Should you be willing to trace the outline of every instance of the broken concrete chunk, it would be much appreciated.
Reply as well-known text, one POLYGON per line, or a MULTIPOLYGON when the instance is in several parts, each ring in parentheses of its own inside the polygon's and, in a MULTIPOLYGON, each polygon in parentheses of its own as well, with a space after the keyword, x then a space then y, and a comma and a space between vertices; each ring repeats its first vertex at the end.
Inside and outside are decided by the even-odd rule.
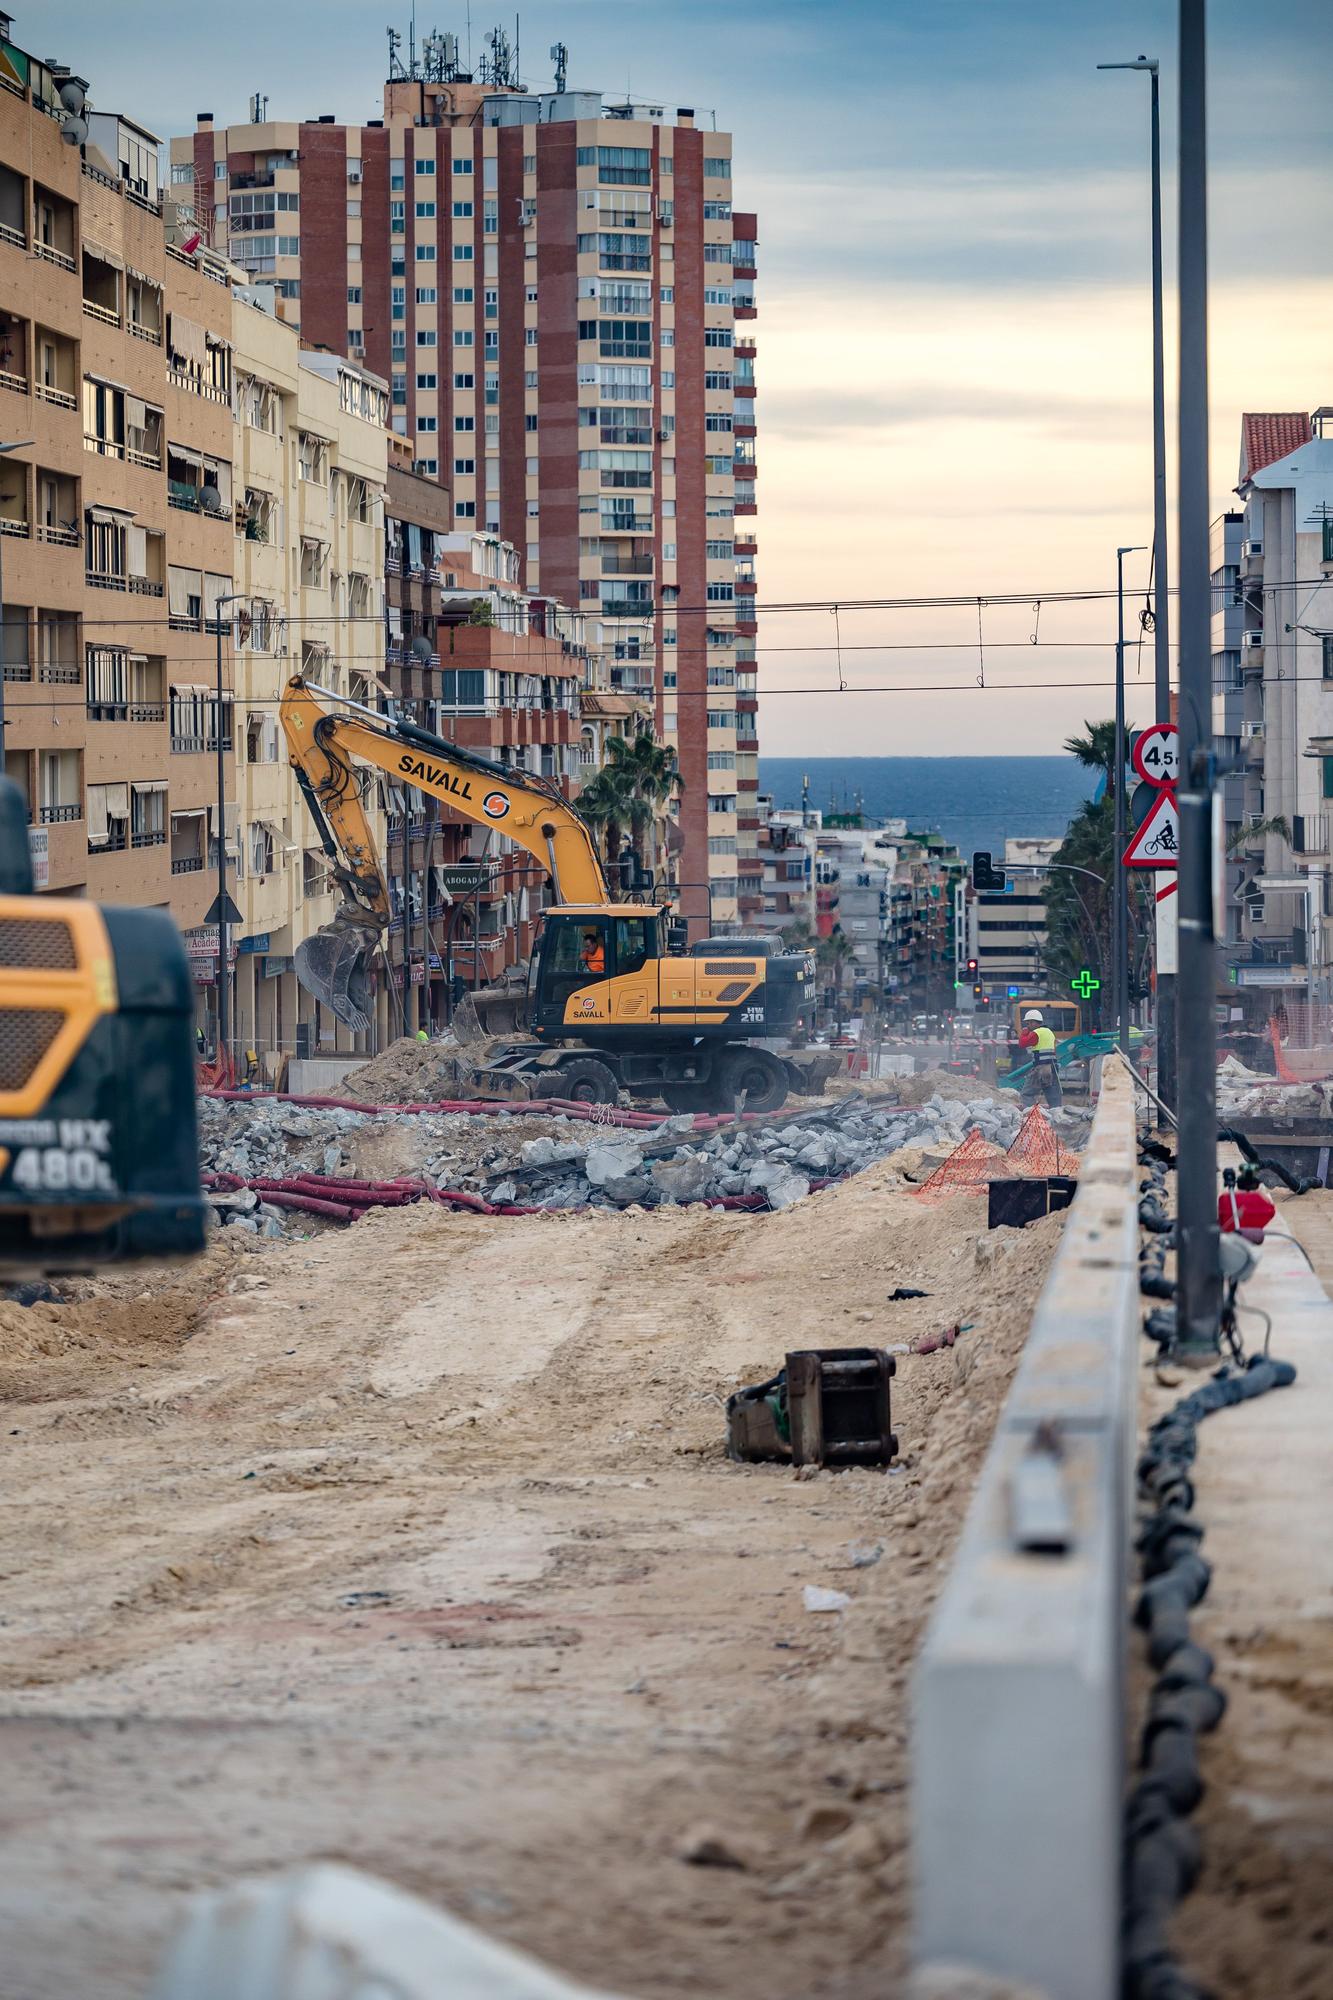
POLYGON ((589 1150, 584 1161, 584 1171, 589 1182, 594 1186, 605 1186, 609 1181, 636 1174, 642 1166, 642 1153, 640 1147, 631 1143, 593 1145, 589 1150))

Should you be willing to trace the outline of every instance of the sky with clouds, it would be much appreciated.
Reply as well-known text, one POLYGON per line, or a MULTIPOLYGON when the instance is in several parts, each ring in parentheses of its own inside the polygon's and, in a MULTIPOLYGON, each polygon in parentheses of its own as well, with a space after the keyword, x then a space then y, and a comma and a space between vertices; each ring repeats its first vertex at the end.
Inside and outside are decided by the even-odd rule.
MULTIPOLYGON (((530 87, 550 88, 549 44, 568 44, 570 84, 698 111, 735 133, 735 204, 759 211, 760 604, 1022 593, 1022 605, 932 610, 771 611, 760 623, 762 746, 770 754, 940 754, 1054 750, 1082 717, 1110 713, 1114 606, 1038 604, 1042 594, 1113 585, 1116 546, 1151 540, 1147 79, 1097 73, 1096 63, 1150 54, 1162 61, 1168 340, 1173 338, 1176 7, 1171 0, 545 0, 521 9, 521 74, 530 87)), ((1210 61, 1212 491, 1220 510, 1235 479, 1240 410, 1311 408, 1332 400, 1333 125, 1326 106, 1333 23, 1324 0, 1211 0, 1210 61)), ((274 117, 379 116, 386 25, 407 29, 406 0, 378 16, 360 0, 236 0, 210 15, 181 9, 177 0, 133 0, 113 13, 90 0, 19 1, 14 40, 85 73, 99 108, 131 111, 165 138, 191 129, 198 109, 235 123, 259 90, 274 117)), ((467 6, 421 3, 416 26, 467 32, 467 6)), ((1131 718, 1149 716, 1152 662, 1132 653, 1131 718)), ((472 0, 474 55, 493 19, 514 20, 472 0)), ((1168 346, 1169 431, 1174 427, 1173 354, 1168 346)), ((1146 557, 1126 569, 1143 598, 1146 557)))

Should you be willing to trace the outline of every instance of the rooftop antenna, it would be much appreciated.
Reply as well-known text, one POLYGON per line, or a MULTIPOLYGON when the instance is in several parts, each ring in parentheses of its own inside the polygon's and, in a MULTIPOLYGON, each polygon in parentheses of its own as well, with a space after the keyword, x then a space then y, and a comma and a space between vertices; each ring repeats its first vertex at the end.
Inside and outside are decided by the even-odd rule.
POLYGON ((418 74, 416 55, 416 11, 415 0, 412 0, 409 29, 409 54, 408 75, 413 80, 417 80, 418 74))
POLYGON ((473 69, 472 25, 470 0, 467 0, 466 11, 467 63, 469 74, 473 69))
POLYGON ((250 123, 257 125, 267 122, 268 97, 259 93, 254 93, 250 99, 250 123))
POLYGON ((386 30, 389 46, 389 81, 405 80, 406 76, 399 54, 402 38, 401 33, 390 26, 386 30))
POLYGON ((550 46, 549 55, 555 66, 555 93, 563 95, 566 89, 568 57, 568 47, 560 41, 550 46))

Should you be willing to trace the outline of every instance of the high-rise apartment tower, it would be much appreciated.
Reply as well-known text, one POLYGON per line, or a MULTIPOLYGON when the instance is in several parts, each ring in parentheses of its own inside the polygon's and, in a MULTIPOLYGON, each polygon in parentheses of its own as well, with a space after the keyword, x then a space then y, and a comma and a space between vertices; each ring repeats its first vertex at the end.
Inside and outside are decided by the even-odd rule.
POLYGON ((437 37, 416 76, 393 61, 381 122, 346 127, 327 117, 223 126, 201 113, 193 137, 172 142, 172 180, 191 183, 218 248, 277 289, 306 341, 355 356, 391 382, 391 423, 450 491, 456 525, 491 532, 522 552, 525 586, 582 608, 621 688, 652 693, 659 732, 676 747, 684 781, 675 875, 694 936, 733 929, 763 909, 756 848, 754 343, 755 217, 733 208, 731 139, 684 109, 604 101, 597 91, 518 89, 495 48, 478 78, 459 73, 451 37, 437 37))

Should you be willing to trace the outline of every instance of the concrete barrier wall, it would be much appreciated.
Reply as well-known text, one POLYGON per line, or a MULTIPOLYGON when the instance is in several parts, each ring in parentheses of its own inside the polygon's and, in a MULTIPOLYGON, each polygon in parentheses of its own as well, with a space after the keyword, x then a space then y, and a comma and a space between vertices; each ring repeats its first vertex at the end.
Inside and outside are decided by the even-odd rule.
POLYGON ((916 1671, 913 1692, 914 1959, 919 1969, 966 1966, 1057 2000, 1113 2000, 1117 1992, 1126 1612, 1138 1358, 1137 1169, 1132 1085, 1118 1065, 1108 1065, 1076 1196, 916 1671))

